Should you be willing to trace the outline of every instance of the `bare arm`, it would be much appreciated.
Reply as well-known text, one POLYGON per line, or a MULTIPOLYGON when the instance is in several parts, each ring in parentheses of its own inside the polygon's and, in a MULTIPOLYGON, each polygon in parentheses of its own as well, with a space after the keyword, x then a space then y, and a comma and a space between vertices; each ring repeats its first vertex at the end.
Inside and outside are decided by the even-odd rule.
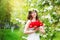
POLYGON ((24 29, 24 33, 28 34, 36 32, 34 31, 36 30, 30 31, 29 28, 30 20, 28 20, 26 24, 24 29))
POLYGON ((45 34, 44 26, 40 26, 39 29, 41 33, 45 34))

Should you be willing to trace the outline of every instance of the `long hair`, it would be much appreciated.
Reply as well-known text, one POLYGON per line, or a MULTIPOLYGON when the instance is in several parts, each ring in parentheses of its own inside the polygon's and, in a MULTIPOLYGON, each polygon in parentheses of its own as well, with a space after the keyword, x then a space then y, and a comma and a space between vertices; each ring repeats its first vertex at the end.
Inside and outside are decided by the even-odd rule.
POLYGON ((36 10, 32 10, 34 11, 29 11, 28 14, 27 20, 28 18, 28 20, 32 20, 33 18, 31 14, 33 13, 31 12, 36 12, 36 20, 38 20, 38 14, 36 10))

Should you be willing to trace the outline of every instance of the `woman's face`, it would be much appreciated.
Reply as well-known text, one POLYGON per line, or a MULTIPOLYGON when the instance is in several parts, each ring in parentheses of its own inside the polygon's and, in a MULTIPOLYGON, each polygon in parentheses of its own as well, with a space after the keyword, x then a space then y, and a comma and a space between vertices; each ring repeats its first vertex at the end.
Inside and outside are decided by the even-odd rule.
POLYGON ((33 11, 32 14, 31 14, 33 18, 36 18, 36 12, 33 11))

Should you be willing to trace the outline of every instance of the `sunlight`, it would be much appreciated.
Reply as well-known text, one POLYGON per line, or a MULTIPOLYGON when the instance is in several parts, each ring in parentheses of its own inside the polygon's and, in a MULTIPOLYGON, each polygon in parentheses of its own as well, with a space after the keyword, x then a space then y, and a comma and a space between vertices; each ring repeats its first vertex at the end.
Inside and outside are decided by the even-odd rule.
POLYGON ((10 11, 11 15, 11 21, 15 20, 16 21, 15 19, 18 17, 19 19, 21 17, 23 10, 23 6, 25 6, 26 5, 23 0, 10 0, 9 2, 11 9, 11 13, 10 11), (14 18, 12 20, 12 17, 16 17, 14 18), (13 14, 12 15, 12 13, 13 13, 13 14), (17 15, 17 13, 18 13, 18 14, 17 15))

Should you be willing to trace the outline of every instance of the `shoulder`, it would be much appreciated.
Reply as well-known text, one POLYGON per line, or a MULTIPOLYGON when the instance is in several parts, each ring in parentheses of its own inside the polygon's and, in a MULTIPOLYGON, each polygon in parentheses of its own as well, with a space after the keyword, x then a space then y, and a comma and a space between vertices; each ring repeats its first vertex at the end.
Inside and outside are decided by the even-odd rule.
POLYGON ((27 19, 25 26, 31 25, 30 24, 30 22, 32 21, 28 20, 27 19))
POLYGON ((27 23, 30 23, 31 21, 32 20, 27 20, 26 24, 27 23))

